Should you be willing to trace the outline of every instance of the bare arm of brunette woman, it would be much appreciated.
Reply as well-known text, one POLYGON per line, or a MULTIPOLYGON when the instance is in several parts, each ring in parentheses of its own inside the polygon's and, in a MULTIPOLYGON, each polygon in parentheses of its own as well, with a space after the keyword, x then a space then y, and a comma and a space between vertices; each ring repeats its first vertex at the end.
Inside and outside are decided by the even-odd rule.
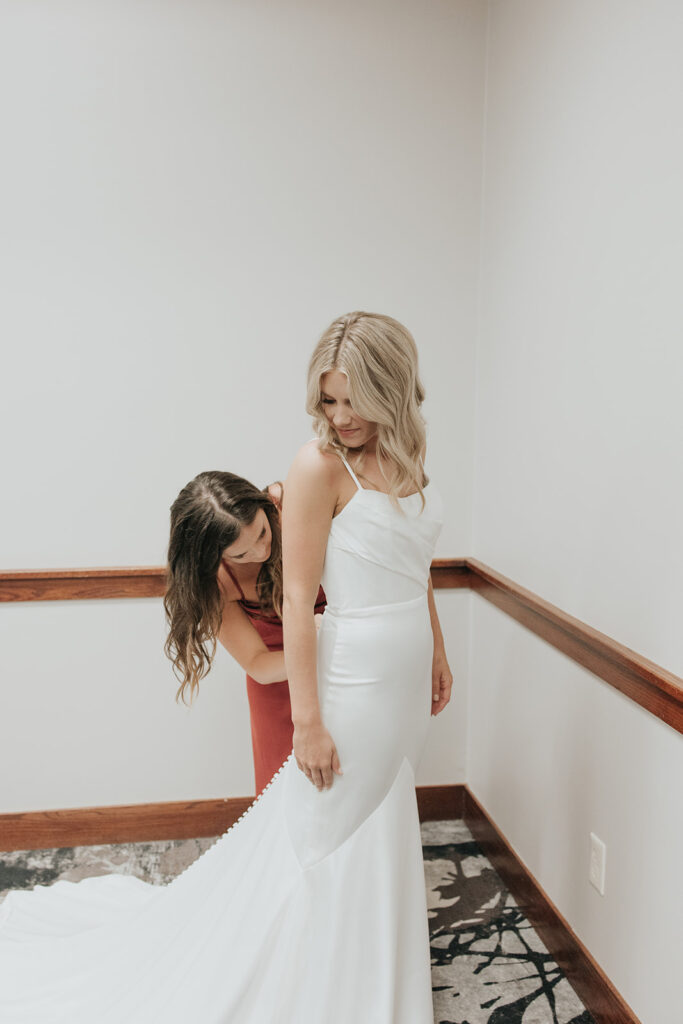
POLYGON ((294 728, 293 749, 298 766, 319 791, 332 786, 334 773, 342 774, 338 754, 333 740, 323 723, 319 704, 316 666, 317 644, 313 608, 321 577, 328 534, 337 498, 332 457, 323 455, 314 444, 303 447, 294 459, 285 487, 287 498, 282 510, 283 536, 283 633, 294 728))
MULTIPOLYGON (((227 600, 224 604, 221 625, 217 638, 223 647, 254 680, 262 685, 281 681, 286 679, 284 652, 269 650, 236 600, 227 600)), ((322 613, 314 616, 317 631, 322 620, 322 613)))
POLYGON ((249 619, 236 600, 224 600, 221 626, 216 637, 220 643, 245 671, 250 676, 259 683, 266 684, 277 682, 286 679, 285 659, 283 651, 269 651, 249 619))

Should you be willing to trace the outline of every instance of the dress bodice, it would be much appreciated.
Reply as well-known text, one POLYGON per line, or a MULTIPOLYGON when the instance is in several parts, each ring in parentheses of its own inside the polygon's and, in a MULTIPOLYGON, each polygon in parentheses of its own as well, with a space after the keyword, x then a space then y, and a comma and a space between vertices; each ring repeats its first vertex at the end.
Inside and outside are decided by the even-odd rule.
POLYGON ((425 504, 423 509, 419 491, 398 500, 398 508, 387 493, 362 487, 347 461, 343 460, 358 489, 341 511, 332 521, 328 538, 321 582, 327 598, 329 612, 338 612, 408 601, 425 593, 428 587, 430 566, 443 521, 443 506, 441 498, 431 481, 423 489, 425 504))

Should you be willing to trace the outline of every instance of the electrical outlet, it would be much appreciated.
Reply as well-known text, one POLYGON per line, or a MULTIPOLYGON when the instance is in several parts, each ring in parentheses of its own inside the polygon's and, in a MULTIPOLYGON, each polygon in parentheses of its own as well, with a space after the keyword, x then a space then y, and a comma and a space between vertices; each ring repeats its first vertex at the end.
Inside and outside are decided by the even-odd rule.
POLYGON ((589 880, 600 894, 605 894, 606 845, 592 831, 590 834, 590 855, 589 880))

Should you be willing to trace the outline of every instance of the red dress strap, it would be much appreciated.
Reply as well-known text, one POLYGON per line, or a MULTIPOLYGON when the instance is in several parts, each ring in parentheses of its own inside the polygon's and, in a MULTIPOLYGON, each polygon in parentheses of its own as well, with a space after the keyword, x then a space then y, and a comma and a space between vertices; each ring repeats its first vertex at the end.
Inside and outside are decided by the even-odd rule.
POLYGON ((222 559, 222 563, 229 575, 231 579, 236 586, 239 592, 240 596, 240 600, 245 601, 247 600, 239 582, 230 568, 228 562, 224 559, 222 559))

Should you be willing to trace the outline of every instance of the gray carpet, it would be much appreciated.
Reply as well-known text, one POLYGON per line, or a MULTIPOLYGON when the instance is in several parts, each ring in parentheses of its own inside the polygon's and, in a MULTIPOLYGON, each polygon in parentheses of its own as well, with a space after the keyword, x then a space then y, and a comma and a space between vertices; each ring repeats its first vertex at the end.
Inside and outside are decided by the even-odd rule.
MULTIPOLYGON (((462 821, 426 822, 421 827, 430 924, 435 1024, 596 1024, 585 1009, 462 821)), ((87 876, 115 872, 134 874, 153 884, 166 884, 213 843, 214 838, 0 853, 0 899, 11 888, 29 888, 36 884, 49 884, 59 878, 75 881, 87 876)))

